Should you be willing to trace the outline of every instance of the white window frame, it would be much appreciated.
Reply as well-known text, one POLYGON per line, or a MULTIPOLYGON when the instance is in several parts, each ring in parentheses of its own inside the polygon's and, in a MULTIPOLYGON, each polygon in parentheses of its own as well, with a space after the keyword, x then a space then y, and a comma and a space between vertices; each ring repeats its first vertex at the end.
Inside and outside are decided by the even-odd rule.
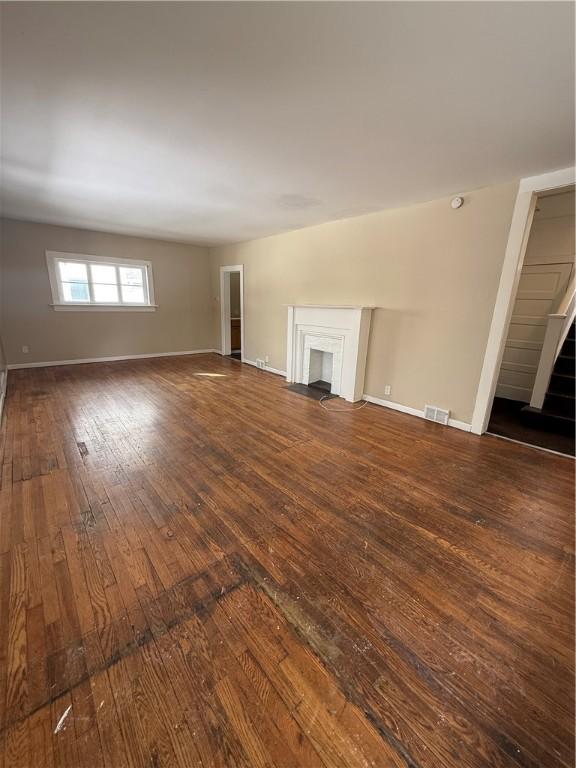
POLYGON ((156 310, 152 269, 152 263, 148 261, 124 259, 109 257, 64 252, 46 251, 47 266, 52 296, 52 306, 55 311, 135 311, 139 312, 156 310), (148 302, 142 304, 117 302, 111 303, 93 302, 72 302, 64 300, 58 264, 60 261, 81 263, 87 266, 88 285, 92 294, 89 264, 115 265, 117 269, 117 284, 120 290, 120 284, 118 272, 119 267, 144 269, 148 298, 148 302))

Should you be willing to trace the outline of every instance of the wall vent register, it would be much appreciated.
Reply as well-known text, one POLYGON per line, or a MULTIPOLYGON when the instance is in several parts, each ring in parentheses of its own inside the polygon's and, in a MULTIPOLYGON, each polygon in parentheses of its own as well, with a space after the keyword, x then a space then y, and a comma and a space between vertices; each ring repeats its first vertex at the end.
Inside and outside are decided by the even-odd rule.
POLYGON ((424 418, 447 426, 449 421, 450 411, 446 410, 430 405, 426 405, 424 411, 424 418))

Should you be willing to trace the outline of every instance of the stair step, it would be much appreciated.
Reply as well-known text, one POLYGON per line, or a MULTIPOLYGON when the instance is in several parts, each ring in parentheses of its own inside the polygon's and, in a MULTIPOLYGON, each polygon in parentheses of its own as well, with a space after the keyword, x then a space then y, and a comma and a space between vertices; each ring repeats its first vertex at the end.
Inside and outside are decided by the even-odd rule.
POLYGON ((562 374, 575 376, 575 360, 574 356, 569 356, 562 354, 560 354, 556 361, 553 371, 554 374, 558 373, 562 374))
POLYGON ((575 431, 575 422, 573 418, 572 419, 559 415, 548 413, 543 410, 536 409, 526 405, 520 412, 523 420, 532 427, 538 429, 559 434, 564 434, 573 436, 575 431))
POLYGON ((574 396, 576 379, 574 376, 567 374, 553 373, 550 380, 547 394, 556 394, 574 396))
POLYGON ((573 394, 562 394, 547 392, 544 402, 542 412, 551 415, 559 416, 570 419, 574 421, 576 418, 575 412, 576 408, 576 402, 573 394))

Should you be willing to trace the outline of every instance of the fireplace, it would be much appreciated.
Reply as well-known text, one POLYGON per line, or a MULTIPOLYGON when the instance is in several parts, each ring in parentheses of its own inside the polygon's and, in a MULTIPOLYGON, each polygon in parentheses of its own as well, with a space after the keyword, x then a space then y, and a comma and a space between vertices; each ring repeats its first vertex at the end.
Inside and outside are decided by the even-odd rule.
POLYGON ((309 356, 308 379, 308 386, 324 390, 330 394, 332 390, 333 372, 333 353, 312 348, 311 347, 309 356))
POLYGON ((288 311, 287 381, 320 387, 351 402, 361 399, 363 395, 364 375, 371 314, 371 307, 289 305, 288 311))

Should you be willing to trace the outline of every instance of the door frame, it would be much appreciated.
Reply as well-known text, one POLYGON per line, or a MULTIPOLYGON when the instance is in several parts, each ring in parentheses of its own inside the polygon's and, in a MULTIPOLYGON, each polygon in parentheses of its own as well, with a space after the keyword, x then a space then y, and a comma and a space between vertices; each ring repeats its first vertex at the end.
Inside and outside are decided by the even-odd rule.
POLYGON ((221 327, 221 354, 228 357, 231 353, 231 324, 230 297, 230 273, 235 272, 240 272, 240 304, 241 326, 241 360, 244 361, 245 357, 244 328, 244 301, 243 278, 243 265, 220 266, 220 305, 221 327))
POLYGON ((513 212, 505 255, 482 368, 471 425, 471 432, 480 435, 486 431, 491 412, 496 387, 512 312, 520 278, 538 194, 547 191, 575 185, 576 169, 571 167, 553 172, 521 179, 513 212))

